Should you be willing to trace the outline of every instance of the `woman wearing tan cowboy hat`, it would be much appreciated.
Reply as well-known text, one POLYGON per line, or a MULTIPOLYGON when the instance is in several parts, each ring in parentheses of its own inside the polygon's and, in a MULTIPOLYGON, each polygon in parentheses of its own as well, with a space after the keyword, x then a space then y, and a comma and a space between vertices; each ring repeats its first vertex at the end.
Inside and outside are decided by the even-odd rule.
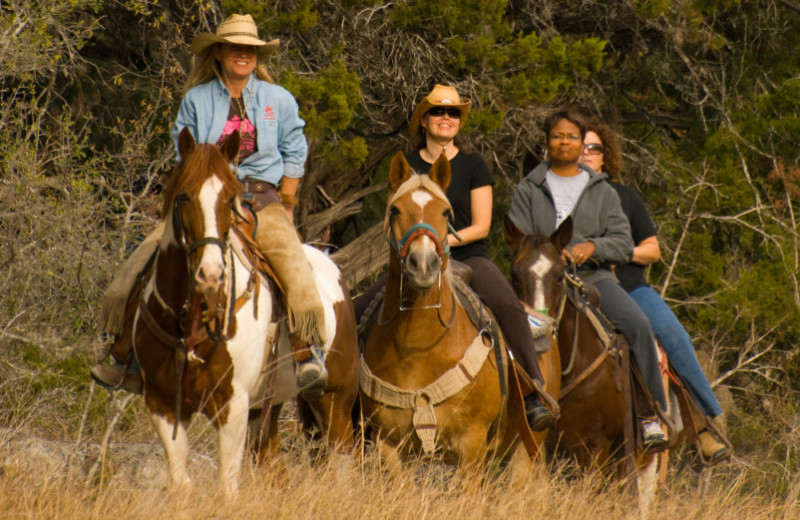
MULTIPOLYGON (((256 242, 271 264, 286 291, 290 332, 295 355, 298 384, 307 396, 319 396, 327 381, 326 367, 312 346, 324 343, 324 314, 312 273, 293 224, 293 208, 297 203, 296 193, 307 155, 307 143, 303 133, 304 121, 299 117, 297 103, 287 90, 272 83, 262 62, 278 48, 278 40, 265 41, 259 38, 256 25, 251 15, 233 15, 221 22, 215 33, 200 33, 191 42, 191 51, 197 58, 187 80, 186 92, 171 132, 177 149, 178 134, 187 127, 197 142, 219 144, 236 130, 242 135, 242 143, 234 167, 237 177, 244 185, 244 199, 251 202, 258 218, 256 242)), ((100 365, 91 370, 94 378, 106 386, 115 386, 125 375, 124 367, 118 364, 111 367, 100 365)), ((107 292, 126 298, 133 284, 114 282, 107 292)), ((159 227, 145 242, 150 247, 138 249, 153 251, 163 228, 159 227)), ((105 323, 106 332, 118 333, 122 324, 105 323)), ((122 271, 139 273, 142 265, 138 264, 122 271)), ((149 254, 138 251, 128 262, 132 262, 135 256, 147 258, 149 254)))
MULTIPOLYGON (((412 151, 405 153, 410 166, 419 173, 427 173, 434 162, 443 152, 450 161, 452 178, 446 192, 454 213, 453 225, 459 238, 450 233, 446 240, 451 246, 451 258, 469 265, 473 272, 471 287, 492 311, 502 329, 515 358, 532 379, 544 383, 538 364, 536 350, 526 313, 508 282, 496 265, 490 259, 484 241, 490 230, 492 210, 492 192, 493 178, 482 156, 478 152, 469 153, 459 147, 457 135, 467 120, 471 104, 470 100, 461 98, 455 88, 437 84, 429 94, 422 99, 412 114, 408 125, 412 151)), ((555 417, 542 403, 535 391, 525 399, 526 415, 532 430, 544 430, 555 422, 555 417)), ((383 278, 357 301, 357 312, 371 301, 370 292, 377 293, 386 282, 383 278)))

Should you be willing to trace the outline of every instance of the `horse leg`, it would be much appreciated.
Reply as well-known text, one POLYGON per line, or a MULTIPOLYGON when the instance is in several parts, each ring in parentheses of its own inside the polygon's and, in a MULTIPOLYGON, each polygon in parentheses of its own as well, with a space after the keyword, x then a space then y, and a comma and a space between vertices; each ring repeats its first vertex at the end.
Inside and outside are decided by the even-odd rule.
POLYGON ((309 404, 309 405, 321 432, 325 435, 331 460, 335 467, 337 475, 344 476, 352 461, 352 456, 354 452, 354 431, 351 414, 354 399, 347 399, 339 392, 326 392, 320 400, 309 404))
POLYGON ((187 432, 189 420, 179 421, 176 430, 173 422, 168 421, 166 417, 157 413, 151 412, 150 416, 159 437, 165 449, 168 461, 171 488, 176 491, 191 490, 191 481, 187 469, 187 460, 189 452, 189 444, 187 432), (175 438, 173 441, 173 432, 175 432, 175 438))
POLYGON ((258 456, 258 463, 265 467, 269 464, 270 469, 273 470, 270 476, 272 480, 281 485, 288 483, 288 470, 281 456, 280 449, 280 441, 278 431, 279 417, 282 406, 281 404, 273 405, 270 411, 269 422, 266 426, 267 432, 259 432, 262 440, 259 447, 258 456), (267 443, 262 442, 266 435, 267 443))
POLYGON ((522 490, 530 482, 535 466, 523 444, 520 441, 515 448, 509 461, 507 469, 509 473, 510 482, 513 487, 518 490, 522 490))
POLYGON ((247 430, 247 423, 249 408, 249 401, 247 393, 243 391, 239 385, 234 383, 233 387, 234 391, 227 405, 227 419, 225 423, 218 426, 219 442, 219 480, 226 496, 230 498, 234 497, 238 489, 238 480, 240 474, 247 430))
POLYGON ((658 466, 659 458, 655 455, 652 454, 641 457, 637 464, 637 476, 638 506, 640 519, 644 520, 648 518, 652 509, 655 499, 655 495, 658 483, 658 466))
POLYGON ((402 463, 398 447, 396 445, 390 444, 384 439, 378 438, 376 442, 377 449, 381 463, 381 468, 388 473, 389 478, 393 478, 399 476, 402 470, 402 463))

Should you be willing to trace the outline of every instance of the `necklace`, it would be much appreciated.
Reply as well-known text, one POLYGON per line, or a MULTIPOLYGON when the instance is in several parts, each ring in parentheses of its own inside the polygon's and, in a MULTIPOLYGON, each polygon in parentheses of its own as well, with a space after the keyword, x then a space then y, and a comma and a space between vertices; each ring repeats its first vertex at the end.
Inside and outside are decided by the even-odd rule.
POLYGON ((241 131, 241 126, 242 122, 246 116, 244 102, 243 97, 235 97, 230 99, 234 105, 234 109, 240 120, 240 126, 239 130, 241 131))

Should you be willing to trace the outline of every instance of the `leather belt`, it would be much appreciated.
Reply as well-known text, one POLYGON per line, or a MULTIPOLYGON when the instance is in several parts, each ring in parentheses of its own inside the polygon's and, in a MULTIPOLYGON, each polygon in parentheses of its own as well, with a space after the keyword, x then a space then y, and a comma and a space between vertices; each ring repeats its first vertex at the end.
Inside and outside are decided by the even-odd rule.
POLYGON ((240 181, 242 184, 246 193, 268 193, 271 191, 277 192, 277 187, 273 184, 268 182, 262 181, 252 178, 245 178, 240 181))

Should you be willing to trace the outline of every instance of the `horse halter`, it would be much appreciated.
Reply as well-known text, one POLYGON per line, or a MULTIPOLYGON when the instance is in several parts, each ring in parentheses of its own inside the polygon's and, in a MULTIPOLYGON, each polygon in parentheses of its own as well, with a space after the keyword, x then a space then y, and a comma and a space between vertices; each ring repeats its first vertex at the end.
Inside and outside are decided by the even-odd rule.
POLYGON ((228 245, 227 241, 216 237, 204 237, 189 243, 183 225, 180 209, 180 206, 189 198, 185 194, 175 198, 173 205, 173 220, 177 226, 176 231, 178 231, 180 236, 180 243, 187 255, 191 255, 196 250, 206 245, 217 245, 222 251, 223 265, 225 265, 224 260, 228 245))
MULTIPOLYGON (((179 239, 179 243, 184 251, 187 267, 187 272, 191 272, 191 254, 201 247, 208 245, 217 245, 221 250, 223 272, 227 270, 228 264, 226 256, 228 252, 228 241, 217 237, 205 237, 189 242, 187 238, 180 211, 181 205, 189 199, 185 193, 175 198, 172 209, 173 223, 173 228, 179 239)), ((209 309, 203 311, 198 307, 199 299, 193 305, 191 293, 182 307, 183 312, 193 312, 196 307, 201 313, 203 326, 210 337, 218 341, 227 339, 220 318, 220 314, 224 314, 226 302, 224 298, 218 299, 214 316, 215 326, 213 332, 208 321, 209 309)), ((235 305, 231 302, 228 306, 228 324, 233 318, 235 305)), ((231 280, 231 288, 235 287, 235 280, 231 280)), ((236 298, 231 290, 231 300, 236 298)), ((235 269, 231 273, 235 277, 235 269)), ((209 303, 207 298, 204 305, 209 303)), ((177 315, 171 308, 172 314, 177 315)), ((217 293, 223 290, 222 286, 217 293)), ((232 257, 234 251, 230 251, 232 257)), ((231 265, 234 259, 231 258, 231 265)))

